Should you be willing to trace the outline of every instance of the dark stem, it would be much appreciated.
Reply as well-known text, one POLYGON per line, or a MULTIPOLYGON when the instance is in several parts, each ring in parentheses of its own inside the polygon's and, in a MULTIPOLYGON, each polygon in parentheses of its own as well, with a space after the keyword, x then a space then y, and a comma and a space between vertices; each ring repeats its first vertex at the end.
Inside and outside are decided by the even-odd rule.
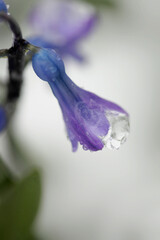
POLYGON ((13 46, 9 49, 4 49, 0 50, 0 57, 7 57, 8 59, 8 65, 9 77, 7 85, 7 93, 4 101, 3 102, 3 107, 5 110, 7 118, 7 123, 9 122, 11 118, 13 113, 15 112, 17 100, 18 100, 21 92, 21 88, 23 80, 23 71, 28 62, 31 61, 32 58, 35 53, 41 49, 31 44, 22 38, 22 35, 21 30, 19 26, 13 18, 4 13, 0 13, 0 21, 1 19, 9 24, 10 28, 14 35, 13 46))
POLYGON ((9 49, 8 52, 8 56, 9 74, 8 90, 7 101, 10 102, 11 102, 18 99, 20 95, 20 92, 23 79, 23 75, 25 51, 22 44, 23 42, 23 40, 15 40, 14 42, 14 46, 9 49))
POLYGON ((14 39, 17 40, 22 39, 22 35, 21 30, 19 26, 15 20, 10 16, 5 13, 1 12, 0 15, 0 19, 1 19, 9 24, 10 28, 14 35, 14 39))
MULTIPOLYGON (((23 46, 25 41, 22 39, 22 35, 21 30, 18 24, 13 18, 5 13, 0 13, 0 19, 1 19, 9 24, 10 28, 14 35, 14 42, 12 47, 8 50, 7 54, 8 58, 9 70, 9 78, 8 87, 7 102, 11 102, 15 100, 19 97, 22 81, 23 80, 22 77, 24 61, 24 54, 25 56, 24 48, 23 46)), ((3 51, 2 54, 3 56, 3 51)))
POLYGON ((0 50, 0 57, 4 57, 7 56, 8 58, 9 72, 8 91, 7 98, 7 103, 10 103, 18 99, 20 95, 21 87, 23 79, 23 72, 24 68, 31 59, 34 53, 36 53, 39 49, 39 48, 32 45, 22 38, 22 35, 21 30, 17 22, 10 16, 5 13, 0 12, 0 19, 1 19, 9 24, 10 28, 14 35, 14 39, 13 46, 8 50, 0 50), (27 52, 27 50, 29 54, 25 57, 25 52, 27 52))
POLYGON ((20 94, 21 86, 23 79, 23 71, 29 61, 31 61, 32 57, 40 48, 37 47, 30 44, 25 40, 23 39, 19 39, 21 40, 15 40, 14 42, 14 46, 8 50, 8 54, 9 72, 9 78, 10 76, 8 87, 8 95, 7 100, 10 102, 19 98, 20 94), (25 52, 27 52, 28 50, 28 55, 25 56, 25 52))

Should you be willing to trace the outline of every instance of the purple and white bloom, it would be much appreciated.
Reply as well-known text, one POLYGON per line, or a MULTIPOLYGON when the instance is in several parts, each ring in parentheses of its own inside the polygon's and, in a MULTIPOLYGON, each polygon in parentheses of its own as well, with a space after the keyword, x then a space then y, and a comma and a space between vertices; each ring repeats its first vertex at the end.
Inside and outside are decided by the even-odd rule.
POLYGON ((86 91, 82 89, 72 82, 72 81, 66 74, 63 62, 54 50, 48 49, 42 49, 34 55, 32 61, 33 68, 38 77, 45 81, 47 81, 51 88, 53 93, 57 99, 62 110, 63 116, 66 126, 68 136, 72 144, 73 151, 76 151, 78 146, 78 142, 82 145, 85 150, 97 151, 102 149, 106 145, 110 148, 115 149, 119 148, 121 144, 125 142, 129 132, 129 116, 127 112, 115 103, 111 102, 99 97, 91 92, 86 91))
POLYGON ((95 9, 90 5, 86 3, 82 3, 78 1, 68 0, 63 0, 53 1, 45 1, 38 4, 38 6, 33 9, 30 15, 30 23, 34 31, 35 38, 28 39, 31 43, 39 47, 45 47, 50 48, 51 43, 52 44, 58 47, 60 51, 59 54, 64 53, 63 55, 69 54, 81 60, 82 58, 77 51, 77 43, 88 35, 91 31, 95 25, 97 21, 97 14, 95 9))
POLYGON ((7 121, 6 113, 3 107, 1 105, 0 108, 0 132, 6 127, 7 121))
POLYGON ((7 13, 8 12, 7 7, 7 6, 3 0, 0 0, 0 12, 4 12, 7 13))

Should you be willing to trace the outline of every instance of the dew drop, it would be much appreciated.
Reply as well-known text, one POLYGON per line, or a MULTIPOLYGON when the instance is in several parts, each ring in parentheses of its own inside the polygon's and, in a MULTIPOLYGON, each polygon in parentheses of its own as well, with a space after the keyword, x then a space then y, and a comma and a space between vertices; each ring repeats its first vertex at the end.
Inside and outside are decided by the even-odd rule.
POLYGON ((126 114, 113 111, 108 111, 106 114, 106 116, 110 124, 110 128, 108 134, 104 137, 102 139, 103 143, 110 149, 119 149, 122 144, 126 141, 129 134, 130 127, 129 120, 129 116, 126 115, 126 114))

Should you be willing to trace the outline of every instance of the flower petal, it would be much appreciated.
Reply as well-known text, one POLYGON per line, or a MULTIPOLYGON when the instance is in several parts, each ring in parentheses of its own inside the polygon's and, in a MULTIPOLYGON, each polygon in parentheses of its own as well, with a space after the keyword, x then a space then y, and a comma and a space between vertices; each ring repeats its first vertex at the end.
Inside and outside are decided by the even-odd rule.
POLYGON ((76 151, 78 142, 82 145, 85 150, 97 151, 102 149, 106 143, 110 148, 118 148, 126 139, 128 135, 129 129, 129 118, 127 113, 120 106, 116 104, 101 98, 90 92, 84 90, 75 85, 67 75, 65 72, 64 64, 57 54, 53 50, 47 49, 42 49, 34 55, 32 63, 33 63, 33 67, 37 75, 43 80, 47 81, 51 88, 53 93, 57 99, 61 107, 69 138, 72 144, 73 151, 76 151))
POLYGON ((2 0, 0 0, 0 12, 4 12, 7 13, 8 12, 7 7, 4 1, 2 0))
POLYGON ((3 107, 0 106, 0 132, 6 127, 7 121, 6 113, 3 107))
POLYGON ((43 33, 44 36, 46 36, 46 39, 61 43, 72 42, 76 40, 86 36, 91 30, 95 24, 97 20, 97 16, 94 8, 90 5, 86 3, 82 3, 73 1, 46 1, 40 3, 32 12, 30 18, 30 22, 34 30, 38 34, 43 33))
POLYGON ((27 39, 31 44, 41 48, 48 48, 53 49, 63 58, 70 55, 71 56, 75 59, 81 62, 81 61, 85 61, 84 60, 83 56, 79 53, 77 51, 73 44, 69 45, 70 44, 57 44, 52 41, 45 40, 43 37, 39 36, 33 36, 27 39))

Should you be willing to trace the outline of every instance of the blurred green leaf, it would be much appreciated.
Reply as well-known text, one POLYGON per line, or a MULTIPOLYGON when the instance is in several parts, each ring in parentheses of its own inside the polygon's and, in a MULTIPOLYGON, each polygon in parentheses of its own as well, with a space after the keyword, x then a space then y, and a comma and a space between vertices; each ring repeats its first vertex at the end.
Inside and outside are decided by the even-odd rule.
POLYGON ((21 180, 15 184, 10 191, 10 193, 1 200, 0 205, 0 239, 3 240, 21 240, 25 239, 29 232, 35 218, 39 206, 41 191, 41 186, 40 175, 38 171, 34 170, 21 180))
POLYGON ((31 233, 32 234, 30 234, 23 240, 39 240, 35 235, 31 233))
POLYGON ((13 185, 16 179, 15 176, 14 177, 10 170, 5 164, 1 158, 0 156, 0 198, 1 200, 2 195, 10 189, 13 185))
POLYGON ((100 6, 113 7, 117 6, 116 5, 115 0, 83 0, 81 1, 85 1, 89 3, 98 6, 96 7, 100 6))
POLYGON ((0 156, 0 187, 4 182, 9 181, 11 181, 12 177, 11 178, 11 174, 9 170, 6 166, 0 156))
POLYGON ((7 133, 8 140, 9 146, 13 159, 14 164, 19 173, 22 173, 28 171, 28 169, 33 168, 34 162, 36 162, 36 159, 40 157, 35 156, 31 151, 26 148, 26 146, 21 143, 17 138, 11 128, 10 130, 10 127, 7 133))
POLYGON ((29 164, 32 162, 29 156, 28 157, 28 152, 26 150, 17 140, 14 134, 10 128, 9 128, 7 132, 8 141, 11 152, 13 157, 14 163, 18 170, 23 172, 24 171, 25 171, 32 166, 29 164))

